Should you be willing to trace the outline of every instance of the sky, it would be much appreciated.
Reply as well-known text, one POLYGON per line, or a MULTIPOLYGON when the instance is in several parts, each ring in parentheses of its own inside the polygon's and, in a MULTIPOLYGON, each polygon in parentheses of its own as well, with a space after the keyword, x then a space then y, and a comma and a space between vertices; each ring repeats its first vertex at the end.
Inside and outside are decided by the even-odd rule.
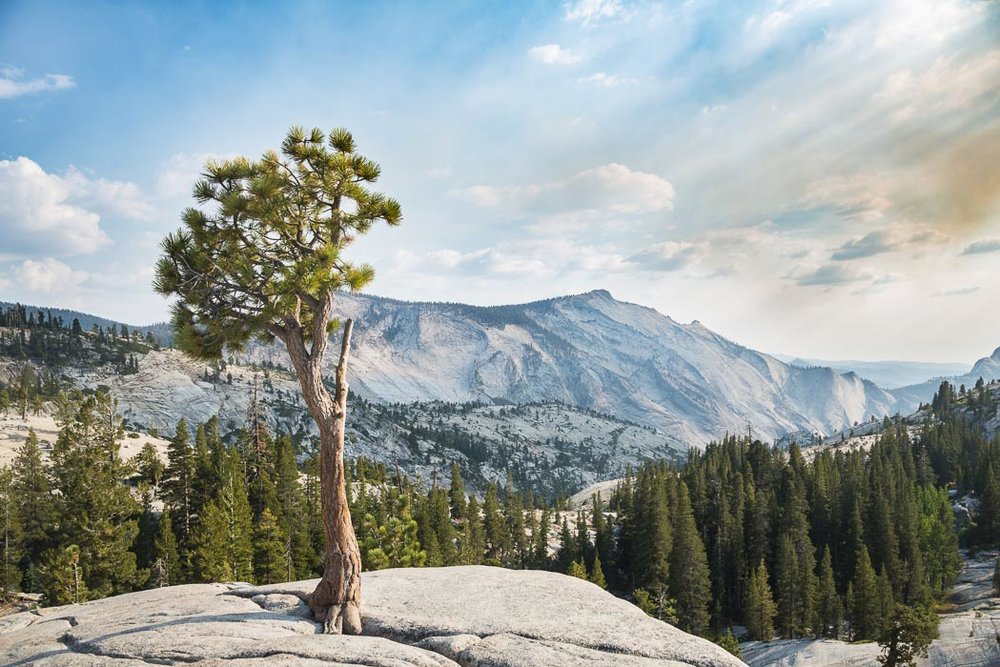
POLYGON ((149 286, 162 237, 176 228, 205 160, 277 149, 289 126, 351 129, 360 151, 383 166, 377 188, 403 203, 403 225, 375 230, 352 246, 351 256, 377 268, 370 293, 410 300, 502 305, 600 289, 686 322, 695 320, 733 340, 762 351, 818 358, 971 362, 1000 346, 1000 2, 985 0, 851 0, 490 2, 55 2, 6 0, 0 4, 0 299, 81 310, 137 324, 165 319, 169 304, 149 286))

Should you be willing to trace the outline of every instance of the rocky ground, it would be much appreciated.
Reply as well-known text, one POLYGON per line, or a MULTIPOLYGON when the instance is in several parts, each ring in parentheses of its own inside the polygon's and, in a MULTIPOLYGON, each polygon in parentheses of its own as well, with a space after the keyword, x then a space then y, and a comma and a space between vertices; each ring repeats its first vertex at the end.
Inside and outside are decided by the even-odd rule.
POLYGON ((315 580, 257 588, 239 584, 186 585, 152 590, 81 604, 21 613, 0 618, 0 663, 7 665, 121 665, 197 663, 208 665, 365 665, 371 667, 551 667, 594 666, 736 667, 744 664, 714 644, 646 616, 637 608, 584 581, 552 573, 470 566, 466 567, 393 570, 365 573, 363 580, 364 637, 322 635, 300 598, 314 587, 315 580))
MULTIPOLYGON (((928 657, 917 661, 919 667, 995 667, 1000 664, 1000 598, 994 596, 991 579, 997 556, 997 552, 986 552, 974 557, 967 557, 963 571, 949 598, 952 608, 940 618, 939 637, 930 647, 928 657)), ((741 645, 743 659, 753 667, 791 667, 818 665, 836 667, 877 665, 879 647, 873 643, 852 644, 833 640, 783 640, 770 642, 749 642, 741 645)))
MULTIPOLYGON (((0 467, 10 465, 16 456, 18 450, 28 436, 29 430, 34 430, 39 440, 43 456, 47 457, 59 434, 59 426, 51 415, 43 414, 36 415, 30 414, 23 421, 18 413, 0 411, 0 467)), ((161 438, 138 432, 127 432, 125 437, 119 441, 121 456, 125 461, 137 455, 146 443, 151 443, 165 462, 167 458, 166 453, 169 442, 161 438)))

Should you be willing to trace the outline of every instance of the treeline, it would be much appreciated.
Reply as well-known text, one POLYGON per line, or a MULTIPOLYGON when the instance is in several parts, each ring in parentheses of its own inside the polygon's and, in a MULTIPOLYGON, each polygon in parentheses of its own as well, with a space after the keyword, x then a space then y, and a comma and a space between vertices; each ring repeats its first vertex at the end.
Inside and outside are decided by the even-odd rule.
POLYGON ((893 425, 868 452, 822 452, 809 463, 794 444, 787 453, 752 440, 729 438, 692 454, 682 470, 655 464, 644 467, 616 491, 611 505, 618 510, 620 526, 616 585, 653 599, 652 613, 697 633, 743 624, 752 639, 822 636, 854 640, 878 640, 889 622, 903 614, 902 608, 919 610, 925 618, 959 572, 958 537, 946 491, 934 485, 934 474, 919 446, 909 441, 903 428, 893 425))
POLYGON ((29 361, 39 365, 55 367, 69 363, 84 363, 88 365, 100 365, 111 364, 122 374, 137 371, 137 354, 159 346, 150 332, 143 336, 135 329, 131 330, 125 325, 112 324, 108 329, 95 323, 89 331, 85 331, 76 317, 68 323, 50 311, 32 310, 20 305, 0 309, 0 355, 15 360, 29 361))

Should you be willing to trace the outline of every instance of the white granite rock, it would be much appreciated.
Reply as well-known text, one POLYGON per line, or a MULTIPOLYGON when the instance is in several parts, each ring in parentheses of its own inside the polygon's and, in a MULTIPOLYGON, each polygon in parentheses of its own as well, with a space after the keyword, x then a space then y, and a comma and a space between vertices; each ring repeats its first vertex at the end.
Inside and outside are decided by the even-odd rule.
POLYGON ((635 607, 582 580, 551 573, 518 571, 481 567, 387 570, 363 575, 364 636, 327 636, 305 611, 300 597, 313 589, 315 581, 256 588, 232 584, 189 585, 156 589, 87 603, 18 614, 0 619, 0 665, 120 665, 197 663, 207 665, 365 665, 371 667, 530 667, 587 665, 733 667, 743 664, 715 645, 648 617, 635 607))

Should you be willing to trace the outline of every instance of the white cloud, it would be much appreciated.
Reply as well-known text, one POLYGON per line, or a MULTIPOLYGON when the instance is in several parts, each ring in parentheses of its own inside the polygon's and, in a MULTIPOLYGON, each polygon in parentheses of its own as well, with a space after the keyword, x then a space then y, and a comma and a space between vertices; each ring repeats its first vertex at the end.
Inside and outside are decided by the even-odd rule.
POLYGON ((452 172, 450 166, 444 166, 440 167, 436 167, 432 168, 427 171, 427 175, 432 178, 443 178, 451 176, 452 172))
POLYGON ((638 79, 612 75, 602 72, 598 72, 587 77, 580 79, 581 82, 593 83, 605 87, 613 87, 626 84, 630 85, 639 84, 638 79))
POLYGON ((87 280, 90 276, 85 272, 72 270, 69 266, 53 258, 49 257, 39 261, 31 260, 25 260, 15 271, 15 279, 20 280, 28 290, 41 294, 49 294, 55 292, 71 291, 87 280))
POLYGON ((30 79, 25 79, 23 69, 4 65, 0 70, 0 99, 9 99, 46 92, 69 89, 76 86, 74 79, 70 76, 62 74, 47 74, 41 77, 30 79))
POLYGON ((704 115, 718 114, 726 112, 728 110, 728 106, 724 104, 716 104, 709 106, 703 106, 701 113, 704 115))
POLYGON ((63 175, 49 173, 31 159, 22 156, 14 160, 0 160, 0 232, 4 236, 4 255, 19 256, 36 254, 75 255, 92 253, 111 242, 101 225, 102 216, 144 221, 154 218, 155 209, 138 186, 133 183, 92 176, 72 166, 63 175))
POLYGON ((629 257, 628 261, 644 270, 662 272, 670 272, 679 270, 688 266, 696 257, 699 251, 699 246, 689 242, 666 241, 652 246, 629 257))
POLYGON ((557 44, 547 44, 532 47, 528 51, 529 57, 539 62, 550 65, 570 65, 579 63, 584 60, 583 56, 563 48, 557 44))
POLYGON ((823 179, 807 186, 805 193, 799 201, 804 208, 832 207, 840 216, 852 221, 863 222, 873 222, 883 218, 887 211, 895 204, 888 194, 889 189, 884 179, 878 176, 864 174, 852 176, 835 176, 823 179))
POLYGON ((950 297, 963 296, 973 294, 979 291, 979 286, 967 286, 965 287, 961 287, 949 289, 937 290, 930 295, 933 297, 950 297))
POLYGON ((954 56, 949 58, 939 58, 927 69, 916 74, 909 68, 893 73, 875 96, 876 100, 886 103, 892 110, 893 118, 897 122, 917 116, 928 116, 973 108, 977 103, 992 104, 997 100, 997 87, 1000 83, 1000 49, 996 49, 959 63, 954 56))
POLYGON ((93 178, 72 166, 66 173, 64 180, 71 188, 71 195, 77 203, 88 208, 92 208, 106 215, 122 217, 135 220, 146 221, 152 219, 156 210, 138 186, 131 182, 109 180, 101 177, 93 178))
POLYGON ((83 254, 92 252, 109 243, 109 239, 99 225, 100 215, 74 203, 74 185, 64 178, 47 173, 37 164, 28 158, 20 157, 12 161, 0 160, 0 229, 3 233, 5 250, 15 254, 28 250, 55 252, 61 254, 83 254))
POLYGON ((962 254, 965 255, 987 254, 996 252, 1000 252, 1000 238, 995 238, 991 239, 984 239, 971 243, 963 250, 962 254))
POLYGON ((483 207, 492 208, 504 208, 519 214, 545 215, 573 211, 593 211, 600 214, 644 214, 673 210, 674 188, 670 182, 657 175, 633 170, 622 164, 613 163, 576 173, 565 179, 538 184, 499 186, 478 185, 454 191, 452 195, 483 207))
POLYGON ((578 22, 584 25, 588 25, 603 20, 628 17, 629 13, 619 0, 579 0, 575 3, 568 3, 564 5, 565 12, 564 16, 567 21, 578 22))
POLYGON ((793 23, 809 13, 828 6, 830 0, 778 0, 771 3, 771 8, 765 13, 751 15, 744 24, 744 31, 750 34, 755 43, 752 47, 765 47, 777 39, 793 23))
POLYGON ((495 246, 463 252, 451 249, 442 249, 421 253, 403 250, 397 252, 392 272, 398 274, 432 276, 444 274, 459 275, 479 279, 495 278, 521 281, 528 275, 534 280, 579 275, 599 275, 624 271, 634 268, 614 249, 583 243, 567 238, 540 238, 503 242, 495 246))

